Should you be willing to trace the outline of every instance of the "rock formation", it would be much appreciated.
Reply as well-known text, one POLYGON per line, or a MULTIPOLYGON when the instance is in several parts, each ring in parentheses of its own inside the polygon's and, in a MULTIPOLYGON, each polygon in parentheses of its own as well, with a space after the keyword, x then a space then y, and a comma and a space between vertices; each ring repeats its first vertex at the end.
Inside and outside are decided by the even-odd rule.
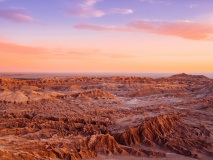
POLYGON ((135 159, 143 157, 149 158, 150 157, 169 159, 188 159, 193 158, 210 160, 213 156, 212 147, 213 141, 213 137, 212 133, 213 129, 213 80, 204 76, 199 76, 180 74, 175 76, 154 79, 150 78, 136 77, 78 77, 56 78, 29 79, 23 78, 16 79, 8 78, 0 78, 0 160, 10 160, 29 160, 40 159, 44 160, 53 159, 90 159, 94 158, 99 159, 103 156, 112 157, 116 159, 135 159))

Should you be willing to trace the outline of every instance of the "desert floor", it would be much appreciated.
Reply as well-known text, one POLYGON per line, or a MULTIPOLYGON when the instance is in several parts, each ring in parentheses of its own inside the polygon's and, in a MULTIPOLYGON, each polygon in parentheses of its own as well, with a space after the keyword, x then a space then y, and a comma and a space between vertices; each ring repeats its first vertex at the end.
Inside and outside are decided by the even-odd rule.
POLYGON ((209 160, 213 158, 213 80, 204 76, 200 76, 183 74, 179 74, 163 78, 129 77, 120 76, 106 77, 79 77, 53 78, 34 78, 36 79, 20 78, 16 79, 10 78, 0 78, 0 160, 38 160, 81 159, 126 160, 133 159, 137 160, 142 159, 147 160, 158 159, 162 160, 195 159, 200 159, 209 160))

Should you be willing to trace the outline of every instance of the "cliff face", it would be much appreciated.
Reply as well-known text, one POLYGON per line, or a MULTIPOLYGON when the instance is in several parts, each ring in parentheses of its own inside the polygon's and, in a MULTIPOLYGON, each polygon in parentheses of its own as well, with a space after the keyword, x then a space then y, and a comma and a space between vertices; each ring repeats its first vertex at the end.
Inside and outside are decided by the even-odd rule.
POLYGON ((152 118, 143 122, 140 126, 134 128, 130 128, 126 131, 124 133, 120 133, 115 135, 115 139, 121 144, 126 145, 132 145, 142 143, 142 144, 146 144, 150 146, 162 145, 166 143, 167 141, 166 139, 167 135, 171 134, 175 132, 175 127, 177 127, 177 124, 179 120, 180 119, 178 115, 174 114, 175 115, 164 115, 157 117, 152 118))
POLYGON ((126 131, 123 133, 115 134, 115 139, 121 144, 130 146, 132 145, 139 144, 143 144, 147 145, 151 147, 161 146, 165 148, 167 148, 179 154, 180 154, 196 158, 198 158, 198 155, 193 151, 198 148, 204 152, 213 145, 203 139, 211 137, 210 136, 210 131, 206 130, 203 130, 202 127, 198 129, 200 135, 203 135, 203 137, 193 134, 194 127, 191 127, 183 123, 180 118, 177 114, 172 114, 174 115, 164 115, 157 117, 152 118, 144 122, 139 126, 134 128, 130 128, 126 131))

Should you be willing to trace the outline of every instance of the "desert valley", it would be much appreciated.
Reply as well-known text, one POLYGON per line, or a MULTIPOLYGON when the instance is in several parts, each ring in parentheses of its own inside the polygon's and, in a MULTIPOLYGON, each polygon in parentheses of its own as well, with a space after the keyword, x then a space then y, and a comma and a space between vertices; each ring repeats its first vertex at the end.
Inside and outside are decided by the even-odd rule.
POLYGON ((0 0, 0 160, 157 160, 213 160, 213 4, 213 0, 101 0, 0 0))
POLYGON ((24 78, 0 78, 0 160, 59 160, 92 159, 96 160, 101 159, 121 160, 138 159, 158 159, 162 160, 173 159, 181 159, 185 160, 196 159, 202 159, 209 160, 213 158, 213 79, 198 75, 177 74, 169 77, 159 78, 135 77, 114 76, 112 77, 79 77, 53 78, 26 79, 24 78))

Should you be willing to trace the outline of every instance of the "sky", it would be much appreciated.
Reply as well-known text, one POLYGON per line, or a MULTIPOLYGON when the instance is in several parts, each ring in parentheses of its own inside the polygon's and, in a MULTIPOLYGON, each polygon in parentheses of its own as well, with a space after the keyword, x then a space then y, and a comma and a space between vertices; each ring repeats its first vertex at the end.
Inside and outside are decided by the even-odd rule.
POLYGON ((213 0, 0 0, 0 72, 102 72, 123 72, 162 73, 213 73, 213 0))

